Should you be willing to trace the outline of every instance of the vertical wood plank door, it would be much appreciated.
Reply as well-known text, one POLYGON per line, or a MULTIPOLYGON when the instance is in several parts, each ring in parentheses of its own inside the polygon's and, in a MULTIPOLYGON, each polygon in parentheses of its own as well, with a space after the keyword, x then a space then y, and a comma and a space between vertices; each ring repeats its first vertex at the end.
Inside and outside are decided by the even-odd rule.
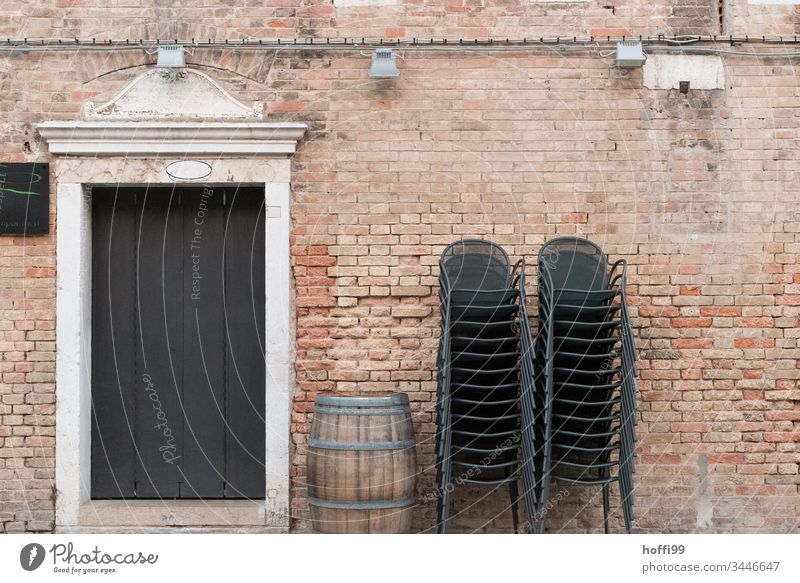
POLYGON ((164 188, 95 188, 92 194, 92 403, 91 494, 93 498, 263 498, 265 493, 265 364, 264 360, 265 264, 264 189, 208 186, 164 188))

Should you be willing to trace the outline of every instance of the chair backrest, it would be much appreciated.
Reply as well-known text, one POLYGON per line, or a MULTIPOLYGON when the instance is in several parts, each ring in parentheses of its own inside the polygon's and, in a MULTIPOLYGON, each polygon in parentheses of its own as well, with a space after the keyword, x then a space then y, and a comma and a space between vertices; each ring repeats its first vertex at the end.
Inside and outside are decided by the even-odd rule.
POLYGON ((559 237, 546 242, 539 251, 538 262, 540 270, 548 270, 554 289, 563 289, 593 291, 608 289, 608 277, 607 258, 598 245, 584 238, 571 237, 559 237))
POLYGON ((452 243, 445 248, 440 257, 440 277, 444 286, 451 290, 499 290, 506 289, 510 286, 511 272, 509 258, 505 250, 490 241, 465 239, 452 243))

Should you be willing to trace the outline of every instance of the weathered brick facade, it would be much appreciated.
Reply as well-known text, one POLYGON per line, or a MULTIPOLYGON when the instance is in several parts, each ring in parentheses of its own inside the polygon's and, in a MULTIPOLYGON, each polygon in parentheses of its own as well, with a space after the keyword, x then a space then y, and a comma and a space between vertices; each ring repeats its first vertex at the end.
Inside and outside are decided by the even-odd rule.
MULTIPOLYGON (((293 418, 292 512, 295 530, 307 530, 304 450, 316 391, 402 390, 411 396, 419 445, 420 496, 433 488, 433 454, 438 254, 447 243, 464 236, 489 238, 532 262, 540 245, 552 235, 576 233, 598 241, 611 256, 627 258, 641 364, 639 442, 635 492, 637 529, 648 532, 768 532, 797 530, 800 513, 800 325, 800 240, 797 59, 724 56, 725 89, 681 92, 644 88, 641 69, 617 70, 611 56, 553 51, 405 51, 396 82, 368 79, 369 58, 356 51, 246 51, 198 49, 186 59, 243 100, 264 100, 266 119, 306 121, 312 127, 293 159, 292 254, 296 301, 296 391, 293 418)), ((575 2, 401 0, 390 6, 338 7, 330 0, 237 1, 89 0, 7 1, 0 16, 0 38, 47 37, 114 39, 328 37, 441 38, 706 34, 795 34, 800 18, 793 6, 748 5, 747 0, 728 1, 721 19, 717 0, 594 0, 575 2)), ((55 424, 55 204, 47 237, 0 237, 0 520, 6 532, 53 529, 55 424)), ((0 54, 0 157, 5 161, 53 161, 32 126, 47 119, 79 119, 84 100, 112 96, 154 61, 142 51, 0 54)), ((478 490, 457 495, 454 529, 508 531, 507 493, 478 490)), ((584 531, 601 529, 599 490, 567 486, 551 521, 553 530, 584 531)), ((431 529, 436 512, 432 504, 419 507, 415 527, 431 529)))

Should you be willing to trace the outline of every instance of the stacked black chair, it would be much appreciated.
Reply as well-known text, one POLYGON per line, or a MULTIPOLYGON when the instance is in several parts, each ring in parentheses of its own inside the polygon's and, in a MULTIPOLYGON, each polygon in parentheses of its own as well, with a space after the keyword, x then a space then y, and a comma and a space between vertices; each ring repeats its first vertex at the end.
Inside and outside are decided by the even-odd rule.
POLYGON ((544 532, 548 510, 550 483, 553 478, 575 484, 601 485, 603 490, 604 530, 609 531, 610 484, 618 482, 626 530, 631 533, 633 517, 633 457, 635 446, 635 352, 626 301, 626 262, 621 260, 609 266, 605 255, 597 245, 585 239, 574 237, 560 237, 547 242, 540 250, 538 262, 539 280, 539 332, 536 343, 536 442, 542 445, 535 458, 540 491, 537 515, 539 531, 544 532))
POLYGON ((533 348, 524 300, 524 260, 512 267, 507 254, 501 247, 484 240, 462 240, 449 245, 440 257, 441 334, 438 357, 437 426, 438 531, 447 532, 452 490, 462 484, 509 485, 514 530, 519 530, 518 501, 520 481, 527 509, 535 508, 533 457, 533 348))

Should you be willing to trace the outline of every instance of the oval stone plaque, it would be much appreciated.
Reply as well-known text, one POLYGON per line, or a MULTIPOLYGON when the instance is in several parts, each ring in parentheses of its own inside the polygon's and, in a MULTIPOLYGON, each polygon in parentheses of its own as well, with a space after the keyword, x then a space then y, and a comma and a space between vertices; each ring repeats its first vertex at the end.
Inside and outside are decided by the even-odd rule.
POLYGON ((183 160, 174 162, 168 165, 166 169, 167 175, 174 181, 184 182, 197 181, 201 181, 209 177, 212 171, 211 167, 208 163, 198 160, 183 160))

